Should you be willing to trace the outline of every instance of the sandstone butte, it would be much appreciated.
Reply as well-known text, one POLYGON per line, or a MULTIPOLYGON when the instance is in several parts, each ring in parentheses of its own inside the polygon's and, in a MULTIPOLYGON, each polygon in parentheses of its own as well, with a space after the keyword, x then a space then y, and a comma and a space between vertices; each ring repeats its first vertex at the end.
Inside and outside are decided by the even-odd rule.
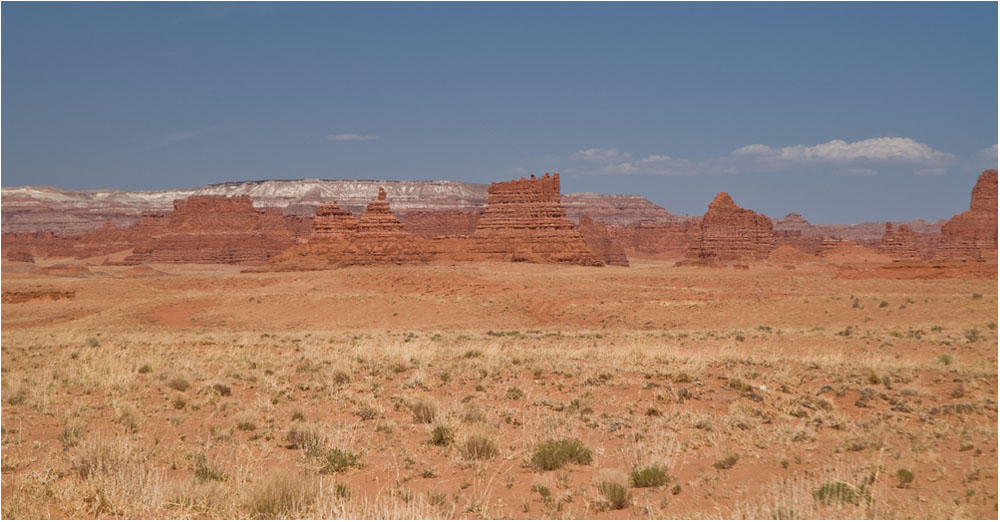
POLYGON ((917 248, 917 241, 914 233, 908 226, 904 224, 895 229, 890 221, 885 224, 885 232, 879 250, 895 259, 915 260, 920 258, 917 248))
POLYGON ((747 259, 765 259, 775 247, 775 240, 771 220, 766 217, 751 210, 740 208, 726 192, 720 192, 709 205, 707 211, 702 220, 699 236, 692 244, 688 252, 688 257, 694 261, 709 263, 717 261, 729 261, 747 259))
POLYGON ((354 218, 350 211, 339 208, 336 202, 317 206, 312 235, 306 243, 293 246, 269 260, 269 269, 279 271, 316 270, 343 266, 426 263, 434 256, 429 242, 408 232, 401 221, 392 213, 384 189, 380 188, 377 199, 368 204, 360 219, 354 218))
POLYGON ((294 218, 284 218, 278 209, 255 210, 250 196, 192 196, 186 199, 174 201, 174 212, 144 215, 138 223, 124 230, 108 225, 83 236, 75 247, 78 257, 108 253, 130 247, 134 252, 124 260, 123 264, 133 265, 151 263, 261 264, 275 254, 296 243, 298 235, 302 233, 302 221, 294 218))
POLYGON ((467 236, 472 234, 481 215, 480 211, 413 211, 402 215, 402 221, 407 231, 422 238, 429 239, 446 237, 467 236))
MULTIPOLYGON (((547 173, 542 177, 532 176, 507 182, 492 183, 489 188, 486 206, 471 237, 471 251, 476 259, 507 261, 522 261, 544 263, 562 263, 593 266, 599 266, 604 264, 588 246, 581 234, 567 217, 565 208, 560 204, 560 182, 558 173, 551 176, 547 173)), ((462 257, 462 253, 451 249, 446 254, 462 257)))
POLYGON ((587 245, 600 261, 607 265, 624 266, 629 266, 624 247, 612 238, 607 227, 603 224, 595 221, 588 215, 582 215, 578 228, 587 245))
POLYGON ((941 229, 942 237, 941 245, 936 254, 937 259, 967 260, 990 259, 997 262, 998 202, 998 170, 985 170, 979 177, 973 189, 969 210, 953 216, 941 229))

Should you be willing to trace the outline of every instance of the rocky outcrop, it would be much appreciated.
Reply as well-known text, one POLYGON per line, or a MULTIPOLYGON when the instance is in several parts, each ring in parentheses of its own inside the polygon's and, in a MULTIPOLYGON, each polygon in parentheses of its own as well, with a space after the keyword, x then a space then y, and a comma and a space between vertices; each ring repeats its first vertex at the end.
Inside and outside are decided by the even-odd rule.
POLYGON ((565 208, 560 204, 560 183, 558 174, 551 175, 547 174, 538 179, 533 175, 529 178, 491 184, 485 210, 477 223, 472 239, 471 251, 480 259, 548 263, 562 263, 597 266, 603 264, 589 248, 583 238, 566 216, 565 208))
POLYGON ((403 224, 410 233, 426 239, 462 236, 467 236, 472 234, 481 215, 480 211, 418 211, 406 213, 402 218, 403 224))
POLYGON ((277 271, 316 270, 355 265, 409 264, 429 262, 433 256, 433 250, 428 242, 406 231, 401 221, 392 214, 385 190, 380 189, 375 200, 369 203, 360 219, 356 219, 349 211, 339 208, 336 203, 318 206, 313 224, 313 233, 307 243, 293 246, 270 260, 268 269, 277 271))
POLYGON ((708 210, 702 219, 699 236, 689 249, 688 256, 692 260, 708 262, 748 259, 765 259, 775 247, 775 242, 771 220, 766 217, 751 210, 739 207, 727 193, 721 191, 708 206, 708 210))
POLYGON ((578 229, 590 249, 597 257, 601 261, 606 265, 625 266, 629 266, 624 247, 619 243, 613 240, 606 227, 601 223, 595 221, 587 215, 583 215, 580 220, 578 229))
POLYGON ((969 210, 954 216, 941 229, 943 237, 936 257, 944 259, 997 259, 998 206, 998 171, 995 169, 983 171, 973 189, 969 210))
POLYGON ((69 257, 73 255, 74 245, 80 236, 58 234, 48 231, 4 233, 2 234, 2 249, 5 253, 13 251, 29 253, 34 257, 46 258, 59 257, 69 257))
POLYGON ((633 256, 669 259, 679 259, 684 257, 693 241, 697 240, 700 230, 700 219, 687 219, 683 221, 667 222, 641 222, 626 226, 613 226, 608 228, 613 239, 622 245, 629 254, 633 256))
MULTIPOLYGON (((269 258, 296 243, 298 235, 302 233, 302 223, 290 218, 284 218, 278 209, 254 210, 252 198, 245 196, 230 197, 218 196, 194 196, 187 199, 174 201, 174 211, 167 214, 144 216, 140 222, 124 232, 123 243, 132 245, 133 254, 124 259, 125 264, 182 263, 263 264, 269 258)), ((107 230, 108 235, 113 236, 113 231, 107 230)))
POLYGON ((11 262, 15 262, 34 263, 34 256, 30 253, 26 251, 22 250, 10 250, 6 255, 6 259, 11 262))
POLYGON ((890 221, 885 224, 885 230, 879 251, 884 253, 895 259, 915 260, 920 258, 917 247, 917 242, 915 234, 908 226, 904 224, 895 229, 890 221))

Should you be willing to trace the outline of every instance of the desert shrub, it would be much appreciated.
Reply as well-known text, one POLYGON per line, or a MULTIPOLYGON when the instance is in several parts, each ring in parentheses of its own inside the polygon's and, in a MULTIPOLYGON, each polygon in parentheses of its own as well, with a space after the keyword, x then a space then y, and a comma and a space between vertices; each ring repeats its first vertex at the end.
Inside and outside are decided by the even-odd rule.
POLYGON ((889 304, 888 302, 883 300, 879 304, 879 308, 885 308, 889 306, 889 304))
POLYGON ((138 431, 138 428, 142 421, 141 416, 135 406, 129 403, 115 405, 115 422, 123 427, 129 432, 134 433, 138 431))
POLYGON ((316 426, 310 424, 295 422, 287 431, 284 438, 289 447, 295 449, 302 449, 311 452, 315 451, 321 447, 323 442, 323 438, 316 426))
POLYGON ((210 464, 206 456, 202 453, 196 453, 191 457, 193 462, 195 477, 203 481, 225 481, 227 476, 218 468, 210 464))
POLYGON ((524 396, 524 392, 520 388, 516 387, 509 387, 504 397, 508 400, 521 400, 524 396))
POLYGON ((305 421, 305 416, 303 412, 299 411, 294 411, 291 417, 292 422, 293 421, 305 421))
POLYGON ((616 482, 605 481, 598 484, 598 490, 606 499, 611 509, 618 510, 625 508, 631 497, 631 495, 625 486, 616 482))
POLYGON ((247 506, 250 518, 257 519, 297 518, 296 513, 314 502, 317 492, 316 483, 300 473, 291 472, 272 476, 259 483, 253 488, 247 506))
POLYGON ((479 460, 492 458, 500 452, 497 444, 492 438, 485 434, 479 433, 468 435, 458 448, 462 456, 467 459, 477 459, 479 460))
POLYGON ((338 370, 333 374, 332 379, 335 384, 340 385, 348 384, 351 380, 351 375, 346 372, 342 370, 338 370))
POLYGON ((146 374, 151 373, 153 369, 152 368, 149 364, 145 364, 140 367, 137 370, 139 374, 146 374))
POLYGON ((410 405, 410 409, 413 414, 415 422, 419 423, 428 424, 433 422, 436 414, 436 408, 434 404, 428 400, 424 399, 414 400, 410 405))
POLYGON ((658 465, 653 465, 642 468, 637 467, 632 470, 630 477, 631 485, 638 488, 649 487, 657 487, 665 485, 670 481, 665 467, 658 465))
POLYGON ((186 390, 190 387, 190 383, 182 377, 175 377, 167 382, 167 386, 172 389, 178 391, 182 392, 186 390))
POLYGON ((327 451, 324 457, 322 471, 326 473, 336 473, 344 471, 352 467, 360 467, 360 456, 351 452, 342 450, 338 448, 334 448, 327 451))
POLYGON ((377 407, 372 404, 365 403, 361 405, 356 413, 362 420, 370 420, 378 418, 381 414, 377 407))
POLYGON ((733 468, 737 462, 739 458, 737 454, 731 454, 713 463, 713 467, 714 467, 718 470, 724 470, 733 468))
POLYGON ((237 429, 244 431, 254 431, 257 429, 257 425, 253 419, 249 417, 245 417, 238 420, 236 424, 237 429))
POLYGON ((947 366, 952 364, 954 360, 953 356, 949 354, 943 354, 938 357, 938 362, 947 366))
POLYGON ((100 341, 95 337, 89 337, 85 340, 85 344, 87 347, 96 348, 100 346, 100 341))
POLYGON ((864 486, 860 486, 856 487, 844 482, 826 482, 813 492, 814 499, 827 505, 837 503, 843 504, 847 503, 857 505, 864 501, 869 500, 871 496, 864 486))
POLYGON ((80 418, 73 418, 66 423, 61 433, 59 438, 65 447, 71 447, 77 445, 82 438, 85 432, 85 424, 80 418))
POLYGON ((440 446, 446 446, 452 442, 454 438, 453 430, 449 426, 442 424, 437 424, 433 429, 431 433, 431 440, 432 444, 440 446))
POLYGON ((569 463, 575 463, 583 465, 589 464, 592 459, 591 451, 582 445, 578 439, 568 439, 554 440, 550 439, 537 446, 532 454, 531 461, 532 465, 541 470, 548 471, 558 469, 569 463))
POLYGON ((177 397, 173 400, 172 404, 175 409, 184 409, 186 406, 186 400, 182 397, 177 397))
POLYGON ((907 486, 912 483, 915 477, 913 472, 907 469, 903 468, 897 471, 896 476, 899 482, 899 487, 903 488, 907 486))
POLYGON ((213 384, 213 389, 222 396, 231 396, 231 390, 230 386, 221 383, 213 384))

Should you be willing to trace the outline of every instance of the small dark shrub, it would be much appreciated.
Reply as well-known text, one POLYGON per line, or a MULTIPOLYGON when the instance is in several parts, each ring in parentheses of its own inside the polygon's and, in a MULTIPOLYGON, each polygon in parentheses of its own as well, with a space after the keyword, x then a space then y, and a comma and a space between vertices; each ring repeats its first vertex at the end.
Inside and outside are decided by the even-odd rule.
POLYGON ((632 496, 624 485, 618 483, 605 481, 600 483, 598 487, 599 492, 604 496, 612 509, 617 510, 625 508, 632 496))
POLYGON ((665 485, 669 482, 669 476, 666 471, 666 468, 658 465, 654 465, 641 468, 634 468, 630 474, 631 485, 638 488, 649 487, 659 487, 665 485))
POLYGON ((546 471, 558 469, 569 463, 575 463, 583 465, 589 464, 592 459, 591 451, 585 447, 576 439, 563 439, 561 440, 549 440, 542 443, 536 448, 532 456, 531 461, 536 468, 546 471))
POLYGON ((723 470, 730 469, 734 467, 738 460, 738 455, 734 454, 731 454, 713 463, 713 465, 717 470, 723 470))

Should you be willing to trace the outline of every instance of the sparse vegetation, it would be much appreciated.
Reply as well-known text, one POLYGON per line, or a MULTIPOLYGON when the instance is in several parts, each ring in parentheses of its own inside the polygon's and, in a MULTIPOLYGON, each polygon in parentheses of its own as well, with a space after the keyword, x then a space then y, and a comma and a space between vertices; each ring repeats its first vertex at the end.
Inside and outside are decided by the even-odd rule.
POLYGON ((665 467, 657 465, 653 465, 640 468, 634 468, 631 473, 630 477, 632 487, 640 488, 653 487, 660 487, 666 485, 669 481, 669 476, 665 467))
POLYGON ((531 464, 538 469, 546 471, 559 469, 568 464, 573 463, 583 465, 589 464, 592 459, 591 451, 582 445, 578 439, 562 439, 560 440, 547 440, 536 447, 531 457, 531 464))

